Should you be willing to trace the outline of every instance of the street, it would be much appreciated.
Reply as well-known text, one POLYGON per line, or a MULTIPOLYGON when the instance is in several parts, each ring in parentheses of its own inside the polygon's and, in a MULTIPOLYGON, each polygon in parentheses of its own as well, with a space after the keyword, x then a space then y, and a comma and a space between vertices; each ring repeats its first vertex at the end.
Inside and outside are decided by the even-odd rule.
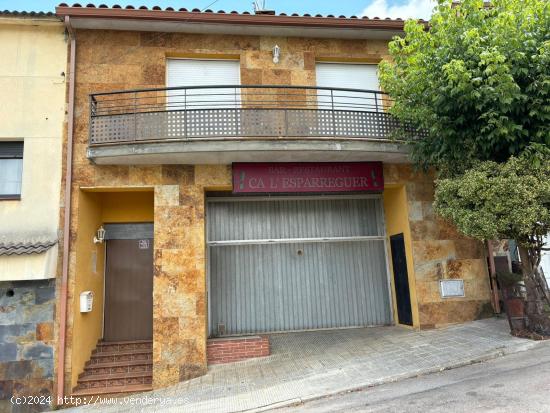
POLYGON ((486 362, 370 388, 366 390, 316 400, 296 406, 273 410, 278 413, 291 412, 386 412, 513 412, 550 412, 550 341, 537 348, 486 362))

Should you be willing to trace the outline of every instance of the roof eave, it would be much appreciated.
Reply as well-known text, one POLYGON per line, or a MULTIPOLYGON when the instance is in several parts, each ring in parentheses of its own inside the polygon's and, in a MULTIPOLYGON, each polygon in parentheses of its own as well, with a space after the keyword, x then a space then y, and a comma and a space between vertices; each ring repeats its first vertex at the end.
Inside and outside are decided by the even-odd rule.
MULTIPOLYGON (((180 23, 194 23, 245 26, 308 28, 323 29, 362 29, 388 32, 389 35, 398 34, 403 32, 405 22, 402 20, 382 19, 348 18, 301 16, 240 14, 236 13, 219 13, 155 10, 81 7, 72 7, 58 6, 55 13, 60 17, 68 16, 72 19, 76 19, 127 20, 133 20, 155 22, 180 23)), ((101 30, 101 24, 96 27, 101 30)))
POLYGON ((15 11, 5 10, 0 12, 0 24, 27 25, 47 25, 52 23, 57 25, 61 24, 61 19, 53 13, 49 12, 39 12, 15 11))

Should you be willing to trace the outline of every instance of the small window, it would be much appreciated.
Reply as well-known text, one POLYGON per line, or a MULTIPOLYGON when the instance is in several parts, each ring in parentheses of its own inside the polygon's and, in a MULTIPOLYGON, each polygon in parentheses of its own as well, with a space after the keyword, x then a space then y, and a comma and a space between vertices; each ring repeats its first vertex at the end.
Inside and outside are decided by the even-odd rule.
POLYGON ((0 199, 20 199, 21 194, 22 180, 23 156, 23 142, 0 142, 0 199))

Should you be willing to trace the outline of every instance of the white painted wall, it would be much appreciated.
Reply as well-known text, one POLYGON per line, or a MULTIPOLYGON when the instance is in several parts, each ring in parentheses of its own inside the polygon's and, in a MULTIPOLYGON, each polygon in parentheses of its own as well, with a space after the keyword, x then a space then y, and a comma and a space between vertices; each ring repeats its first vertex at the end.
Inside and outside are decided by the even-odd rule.
MULTIPOLYGON (((19 242, 40 239, 56 239, 58 234, 62 159, 62 147, 63 125, 65 118, 65 102, 67 55, 67 44, 62 23, 56 19, 0 17, 0 109, 0 140, 24 140, 24 151, 21 200, 0 200, 0 242, 19 242)), ((8 262, 11 256, 0 256, 0 281, 10 279, 41 278, 36 257, 27 262, 23 259, 13 259, 8 262)), ((54 276, 48 268, 55 268, 47 254, 38 254, 42 257, 44 278, 54 276)))

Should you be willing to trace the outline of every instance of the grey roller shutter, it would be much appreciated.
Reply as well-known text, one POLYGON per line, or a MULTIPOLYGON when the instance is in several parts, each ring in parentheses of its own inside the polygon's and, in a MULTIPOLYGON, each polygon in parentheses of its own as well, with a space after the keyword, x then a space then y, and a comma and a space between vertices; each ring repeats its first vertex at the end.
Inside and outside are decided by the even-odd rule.
POLYGON ((211 336, 261 333, 265 332, 382 325, 391 323, 391 308, 389 298, 381 198, 363 199, 276 199, 258 201, 209 199, 207 219, 209 263, 209 328, 211 336))

